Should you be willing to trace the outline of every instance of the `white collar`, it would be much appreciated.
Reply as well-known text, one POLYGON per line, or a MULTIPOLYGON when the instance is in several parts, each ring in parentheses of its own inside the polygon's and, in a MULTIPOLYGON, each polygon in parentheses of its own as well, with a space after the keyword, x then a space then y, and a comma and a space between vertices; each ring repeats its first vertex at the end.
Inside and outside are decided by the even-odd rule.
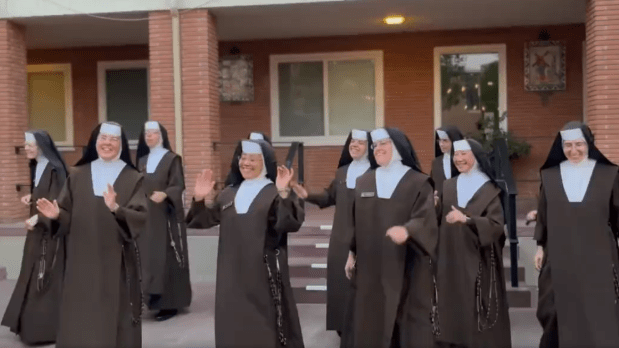
POLYGON ((158 165, 163 157, 169 150, 163 147, 161 143, 152 149, 151 148, 147 158, 146 168, 146 172, 150 174, 154 173, 158 165))
POLYGON ((102 197, 104 192, 107 191, 107 184, 113 185, 120 173, 127 164, 123 161, 119 159, 109 161, 105 161, 100 158, 91 163, 91 175, 94 195, 102 197))
POLYGON ((42 175, 49 162, 49 161, 45 156, 41 155, 39 155, 36 160, 37 162, 37 166, 36 164, 34 183, 35 187, 38 186, 42 175))
POLYGON ((263 174, 257 178, 254 179, 244 180, 241 184, 236 194, 234 202, 235 208, 237 214, 245 214, 256 197, 265 186, 273 182, 267 178, 263 174))
POLYGON ((457 180, 457 196, 458 206, 462 208, 466 208, 470 200, 475 194, 486 182, 490 180, 488 176, 479 169, 479 164, 476 162, 471 170, 467 173, 460 173, 456 180, 457 180))
POLYGON ((377 195, 379 198, 390 199, 396 187, 402 178, 411 168, 402 163, 402 158, 394 144, 393 145, 392 158, 390 162, 387 166, 377 168, 375 173, 376 177, 376 181, 377 195))
POLYGON ((358 160, 353 160, 350 164, 347 170, 346 185, 348 189, 354 189, 356 186, 356 182, 357 178, 364 174, 370 167, 370 162, 367 156, 367 150, 365 156, 358 160))
POLYGON ((582 202, 586 193, 596 162, 594 159, 587 158, 577 164, 574 164, 568 160, 566 160, 560 163, 560 170, 563 187, 569 202, 582 202))
POLYGON ((444 153, 443 156, 443 167, 444 175, 446 179, 450 179, 452 174, 451 159, 450 153, 444 153))

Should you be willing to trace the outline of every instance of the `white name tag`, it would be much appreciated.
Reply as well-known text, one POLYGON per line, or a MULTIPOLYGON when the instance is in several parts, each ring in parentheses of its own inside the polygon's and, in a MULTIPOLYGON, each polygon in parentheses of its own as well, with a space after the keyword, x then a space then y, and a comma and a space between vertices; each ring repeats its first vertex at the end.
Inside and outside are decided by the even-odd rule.
POLYGON ((234 202, 233 200, 232 202, 230 202, 222 206, 222 210, 224 210, 232 206, 234 202))
POLYGON ((375 192, 362 192, 361 195, 362 198, 366 198, 373 197, 375 196, 375 192))

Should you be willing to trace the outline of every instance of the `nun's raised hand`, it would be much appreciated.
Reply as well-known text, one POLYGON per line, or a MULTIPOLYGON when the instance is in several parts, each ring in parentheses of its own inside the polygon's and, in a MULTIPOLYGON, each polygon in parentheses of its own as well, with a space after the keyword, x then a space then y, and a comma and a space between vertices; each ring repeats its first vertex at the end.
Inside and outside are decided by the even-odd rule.
POLYGON ((294 174, 294 170, 292 168, 288 169, 285 165, 281 165, 277 168, 277 172, 276 185, 278 190, 284 190, 288 188, 292 179, 294 174))
POLYGON ((387 230, 386 235, 387 236, 396 244, 401 245, 405 243, 409 237, 408 232, 405 227, 401 226, 393 226, 387 230))
POLYGON ((466 215, 464 215, 461 211, 457 210, 454 206, 452 206, 452 210, 446 215, 446 222, 451 224, 460 223, 466 223, 467 219, 466 215))
POLYGON ((293 190, 297 195, 298 196, 303 199, 307 199, 308 195, 308 193, 306 189, 302 186, 296 182, 292 182, 291 185, 293 190))
POLYGON ((117 195, 112 185, 108 183, 107 187, 107 191, 103 192, 103 196, 106 206, 111 210, 109 211, 115 212, 118 208, 119 207, 117 203, 116 202, 116 197, 117 195))
POLYGON ((58 204, 56 200, 53 201, 53 203, 43 197, 42 199, 37 200, 36 204, 37 206, 37 210, 46 217, 50 219, 54 220, 58 219, 60 211, 58 204))
POLYGON ((29 195, 26 195, 21 198, 21 202, 26 205, 30 205, 31 203, 31 194, 27 194, 29 195))
POLYGON ((206 169, 197 175, 196 182, 194 188, 194 199, 198 202, 204 200, 212 191, 215 185, 215 181, 213 179, 213 173, 211 169, 206 169))
POLYGON ((356 259, 355 255, 351 252, 349 252, 349 254, 345 267, 345 272, 346 276, 349 280, 352 278, 356 265, 356 259))

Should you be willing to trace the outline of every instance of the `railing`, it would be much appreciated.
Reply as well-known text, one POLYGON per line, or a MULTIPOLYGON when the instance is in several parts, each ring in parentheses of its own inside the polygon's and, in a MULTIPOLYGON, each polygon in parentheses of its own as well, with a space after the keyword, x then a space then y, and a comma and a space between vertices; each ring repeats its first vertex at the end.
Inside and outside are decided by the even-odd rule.
POLYGON ((507 228, 510 245, 510 255, 511 267, 510 271, 512 287, 518 287, 518 243, 516 217, 516 203, 517 189, 509 159, 509 155, 506 139, 496 139, 493 145, 493 152, 491 156, 495 171, 497 184, 501 186, 505 193, 503 197, 503 203, 505 222, 507 228))

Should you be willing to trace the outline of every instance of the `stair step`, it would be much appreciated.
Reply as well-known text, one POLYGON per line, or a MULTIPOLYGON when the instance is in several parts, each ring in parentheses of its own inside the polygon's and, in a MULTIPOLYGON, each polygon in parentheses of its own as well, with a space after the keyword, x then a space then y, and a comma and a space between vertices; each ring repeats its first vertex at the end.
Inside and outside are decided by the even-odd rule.
POLYGON ((507 295, 508 304, 510 308, 531 308, 533 303, 533 292, 538 290, 534 287, 529 286, 522 284, 518 288, 514 288, 508 285, 506 289, 507 295))
POLYGON ((322 243, 315 243, 312 245, 289 245, 288 250, 289 258, 300 257, 322 257, 326 258, 328 254, 328 244, 322 243))
POLYGON ((6 280, 7 276, 6 268, 4 267, 0 267, 0 281, 2 280, 6 280))

